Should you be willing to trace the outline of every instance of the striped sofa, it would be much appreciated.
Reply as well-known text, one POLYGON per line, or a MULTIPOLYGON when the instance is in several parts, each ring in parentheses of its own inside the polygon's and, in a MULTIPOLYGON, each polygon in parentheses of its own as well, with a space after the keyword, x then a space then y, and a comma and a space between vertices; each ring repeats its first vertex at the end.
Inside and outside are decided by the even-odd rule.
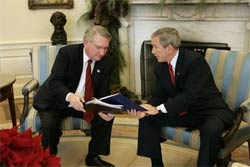
MULTIPOLYGON (((229 161, 231 158, 231 153, 233 150, 247 141, 249 149, 249 157, 250 155, 250 53, 231 51, 213 49, 209 48, 206 52, 205 58, 209 64, 215 80, 216 84, 222 93, 224 98, 225 98, 231 109, 235 111, 237 116, 233 127, 230 131, 226 131, 223 136, 224 145, 219 154, 218 159, 218 166, 227 166, 229 161)), ((172 140, 184 146, 197 150, 199 150, 200 143, 199 132, 198 130, 190 130, 186 128, 163 127, 162 130, 162 136, 163 138, 172 140)))

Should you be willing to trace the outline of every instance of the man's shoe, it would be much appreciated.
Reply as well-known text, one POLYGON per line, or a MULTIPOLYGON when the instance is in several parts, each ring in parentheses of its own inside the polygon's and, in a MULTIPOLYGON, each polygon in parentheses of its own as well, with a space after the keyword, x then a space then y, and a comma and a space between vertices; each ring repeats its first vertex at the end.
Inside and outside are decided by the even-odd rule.
POLYGON ((99 156, 93 156, 87 155, 85 161, 86 165, 89 166, 104 167, 115 167, 114 165, 101 159, 99 156))

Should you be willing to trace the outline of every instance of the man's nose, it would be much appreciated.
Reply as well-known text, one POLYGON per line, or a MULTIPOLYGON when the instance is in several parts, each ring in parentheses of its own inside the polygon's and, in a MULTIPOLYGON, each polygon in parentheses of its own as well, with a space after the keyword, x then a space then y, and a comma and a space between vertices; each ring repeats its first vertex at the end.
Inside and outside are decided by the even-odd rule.
POLYGON ((153 50, 152 48, 151 53, 154 54, 154 49, 153 50))

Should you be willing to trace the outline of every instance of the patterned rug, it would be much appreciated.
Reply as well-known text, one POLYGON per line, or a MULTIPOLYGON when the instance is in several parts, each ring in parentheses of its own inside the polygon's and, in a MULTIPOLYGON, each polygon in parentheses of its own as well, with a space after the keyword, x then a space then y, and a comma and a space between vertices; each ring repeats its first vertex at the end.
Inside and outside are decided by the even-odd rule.
MULTIPOLYGON (((136 155, 137 143, 137 139, 121 138, 113 137, 111 140, 111 151, 109 156, 101 156, 101 158, 107 161, 112 163, 116 166, 121 167, 150 167, 151 165, 149 158, 141 157, 136 155)), ((59 151, 58 156, 62 157, 61 165, 66 167, 69 166, 85 166, 85 157, 87 152, 88 144, 90 137, 63 137, 59 145, 59 151)), ((197 152, 189 149, 177 147, 171 144, 164 143, 162 146, 162 154, 164 158, 164 165, 173 167, 176 166, 184 166, 188 167, 195 166, 196 162, 197 152)))
MULTIPOLYGON (((149 158, 141 157, 136 155, 137 144, 137 140, 133 138, 129 138, 113 137, 111 140, 111 151, 109 156, 101 156, 101 158, 107 161, 112 163, 118 167, 150 167, 151 163, 149 158)), ((61 141, 59 145, 59 151, 58 156, 62 157, 61 162, 62 167, 79 166, 85 166, 85 158, 87 151, 88 147, 88 143, 90 139, 89 137, 68 137, 66 136, 61 138, 61 141)), ((162 153, 164 164, 165 166, 174 167, 192 167, 196 166, 197 156, 198 152, 187 148, 177 146, 173 143, 169 142, 164 142, 166 143, 162 143, 162 153)), ((249 167, 249 165, 238 162, 229 163, 229 167, 249 167)))

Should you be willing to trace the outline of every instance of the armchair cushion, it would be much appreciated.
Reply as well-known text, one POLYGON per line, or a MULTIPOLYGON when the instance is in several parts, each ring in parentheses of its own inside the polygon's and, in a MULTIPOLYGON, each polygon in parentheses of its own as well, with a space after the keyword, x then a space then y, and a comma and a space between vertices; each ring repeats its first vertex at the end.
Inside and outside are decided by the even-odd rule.
MULTIPOLYGON (((24 122, 24 123, 21 124, 21 131, 25 131, 26 129, 31 128, 32 132, 39 132, 41 127, 41 123, 40 118, 38 115, 38 114, 37 110, 32 107, 31 108, 29 111, 29 113, 24 122)), ((89 130, 91 125, 84 120, 79 118, 67 117, 62 122, 62 130, 89 130)))
MULTIPOLYGON (((200 145, 200 141, 199 134, 200 134, 199 130, 192 130, 190 131, 186 128, 179 127, 175 128, 171 127, 166 127, 162 128, 162 137, 168 139, 172 140, 180 144, 193 149, 198 150, 199 150, 200 145)), ((232 150, 238 146, 238 143, 243 143, 248 140, 250 139, 250 127, 248 124, 244 123, 242 123, 239 128, 231 139, 228 144, 229 146, 224 149, 221 149, 221 150, 218 157, 222 159, 228 155, 232 150)), ((226 130, 223 135, 224 135, 228 132, 226 130)))

